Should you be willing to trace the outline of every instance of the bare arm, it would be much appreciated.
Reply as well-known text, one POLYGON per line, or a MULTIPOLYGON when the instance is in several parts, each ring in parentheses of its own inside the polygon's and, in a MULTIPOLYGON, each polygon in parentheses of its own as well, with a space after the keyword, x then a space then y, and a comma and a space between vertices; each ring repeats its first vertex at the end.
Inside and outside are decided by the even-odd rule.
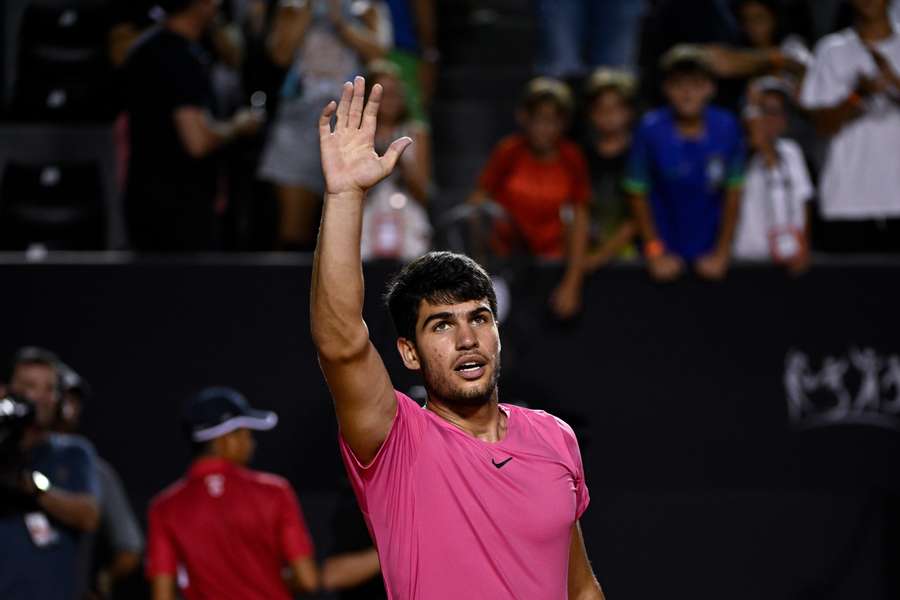
POLYGON ((54 518, 69 526, 82 531, 92 532, 96 530, 99 523, 100 513, 97 499, 91 494, 69 492, 54 488, 37 497, 37 501, 40 507, 54 518))
POLYGON ((276 65, 282 68, 288 68, 293 61, 294 55, 297 49, 302 42, 312 20, 312 9, 309 3, 302 6, 297 6, 285 3, 279 3, 272 28, 267 40, 267 44, 269 56, 276 65))
POLYGON ((320 586, 320 578, 319 571, 314 559, 311 557, 305 557, 293 561, 290 566, 295 588, 301 593, 314 593, 318 591, 320 586))
POLYGON ((620 225, 606 241, 596 251, 589 254, 585 259, 585 271, 590 272, 594 271, 610 262, 629 244, 633 242, 638 233, 637 223, 633 220, 628 220, 620 225))
POLYGON ((852 94, 848 98, 834 106, 824 108, 812 109, 810 112, 814 124, 818 133, 823 136, 829 137, 835 135, 845 126, 863 114, 860 104, 861 100, 856 94, 852 94))
POLYGON ((638 230, 646 246, 657 245, 657 253, 652 255, 646 252, 647 266, 652 276, 659 281, 672 281, 681 275, 683 268, 683 263, 679 257, 671 254, 661 244, 653 219, 653 215, 645 194, 639 193, 632 193, 629 199, 638 230))
POLYGON ((191 106, 177 108, 174 114, 175 125, 181 142, 186 152, 193 158, 201 158, 207 156, 224 145, 241 136, 250 135, 258 130, 261 119, 248 110, 239 111, 230 121, 224 122, 214 121, 203 108, 191 106))
POLYGON ((562 280, 553 293, 551 303, 555 313, 559 318, 566 319, 575 316, 581 307, 585 257, 587 252, 589 229, 589 217, 587 205, 581 204, 575 206, 571 229, 569 233, 568 240, 566 269, 562 280))
POLYGON ((381 85, 374 85, 368 104, 364 107, 365 81, 358 76, 353 84, 345 84, 340 104, 329 103, 320 117, 320 142, 326 190, 322 221, 315 255, 311 289, 311 333, 319 355, 319 360, 332 395, 342 435, 359 460, 368 463, 373 459, 388 433, 396 411, 396 400, 386 368, 371 342, 362 315, 364 287, 360 253, 362 210, 365 192, 393 170, 402 152, 412 141, 407 137, 394 142, 383 157, 378 157, 373 147, 377 113, 382 93, 381 85), (333 133, 330 127, 330 119, 336 113, 338 119, 333 133))
POLYGON ((158 575, 153 578, 152 583, 152 600, 176 600, 175 587, 175 581, 173 575, 158 575))
POLYGON ((431 143, 429 133, 423 128, 412 134, 412 138, 414 142, 411 152, 405 155, 401 162, 403 168, 402 172, 404 181, 414 198, 422 205, 427 204, 429 190, 431 183, 431 143))
POLYGON ((356 52, 367 63, 383 57, 387 54, 388 48, 380 41, 379 30, 381 24, 376 9, 370 5, 361 16, 363 27, 348 23, 343 17, 339 2, 332 0, 331 18, 335 28, 342 40, 356 52))
POLYGON ((339 554, 326 559, 323 565, 322 576, 322 585, 325 590, 334 591, 359 586, 380 573, 380 563, 376 549, 374 547, 362 551, 339 554))
POLYGON ((568 580, 568 599, 573 600, 605 600, 605 597, 590 565, 583 539, 579 522, 575 522, 572 529, 569 559, 568 580))

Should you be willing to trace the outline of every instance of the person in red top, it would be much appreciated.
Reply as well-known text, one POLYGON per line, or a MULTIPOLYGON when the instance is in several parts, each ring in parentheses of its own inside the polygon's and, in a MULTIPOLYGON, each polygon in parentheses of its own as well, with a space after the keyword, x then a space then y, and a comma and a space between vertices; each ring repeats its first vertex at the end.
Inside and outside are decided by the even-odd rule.
POLYGON ((153 600, 175 600, 176 580, 186 600, 214 598, 218 600, 290 600, 295 592, 314 592, 318 587, 319 574, 313 556, 313 546, 297 499, 288 482, 280 477, 244 468, 253 455, 254 443, 250 430, 272 429, 277 423, 276 413, 253 410, 240 393, 230 388, 208 388, 191 400, 184 423, 199 454, 186 476, 167 488, 152 501, 149 511, 149 527, 146 573, 152 583, 153 600), (282 574, 285 566, 289 567, 290 577, 286 579, 282 574))
MULTIPOLYGON (((479 180, 478 187, 468 201, 477 204, 490 199, 501 205, 507 212, 518 236, 534 257, 566 260, 565 276, 551 298, 552 307, 559 318, 570 318, 580 310, 584 259, 588 242, 589 225, 588 202, 591 194, 589 173, 585 158, 577 145, 562 136, 571 114, 573 103, 570 91, 562 82, 546 78, 536 78, 528 84, 518 114, 522 131, 503 139, 494 150, 479 180)), ((501 228, 495 232, 503 245, 508 245, 511 232, 501 228)))

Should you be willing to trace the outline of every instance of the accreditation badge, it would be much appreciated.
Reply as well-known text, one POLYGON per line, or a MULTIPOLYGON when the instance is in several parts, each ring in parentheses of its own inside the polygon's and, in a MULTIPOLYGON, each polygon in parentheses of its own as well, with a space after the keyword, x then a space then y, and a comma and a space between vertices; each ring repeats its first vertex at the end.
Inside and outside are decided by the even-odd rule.
POLYGON ((59 539, 59 532, 54 528, 45 514, 41 512, 26 513, 24 517, 25 524, 32 542, 39 548, 44 548, 56 544, 59 539))

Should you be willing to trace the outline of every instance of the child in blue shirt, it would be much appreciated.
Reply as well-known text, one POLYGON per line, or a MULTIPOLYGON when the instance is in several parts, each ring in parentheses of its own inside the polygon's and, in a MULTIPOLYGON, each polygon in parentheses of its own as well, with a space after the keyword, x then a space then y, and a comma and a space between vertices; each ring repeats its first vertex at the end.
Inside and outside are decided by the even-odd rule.
POLYGON ((690 46, 676 46, 662 57, 663 89, 670 106, 648 113, 643 119, 636 133, 624 183, 644 241, 644 250, 651 276, 659 280, 674 280, 683 273, 686 265, 692 265, 700 276, 710 279, 722 279, 727 272, 739 206, 743 173, 744 148, 739 121, 730 112, 708 105, 715 92, 715 82, 700 50, 690 46))

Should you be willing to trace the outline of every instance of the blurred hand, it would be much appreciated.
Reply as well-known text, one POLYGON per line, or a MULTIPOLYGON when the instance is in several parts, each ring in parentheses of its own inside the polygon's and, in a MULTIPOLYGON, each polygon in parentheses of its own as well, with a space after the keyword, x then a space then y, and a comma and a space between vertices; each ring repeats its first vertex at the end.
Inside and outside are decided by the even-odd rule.
POLYGON ((726 252, 715 251, 700 258, 695 262, 695 267, 699 275, 710 280, 723 280, 727 272, 730 260, 729 256, 726 252))
POLYGON ((858 94, 864 98, 877 94, 883 93, 887 89, 888 85, 887 81, 882 77, 871 78, 860 74, 857 80, 856 90, 858 94))
POLYGON ((662 282, 672 281, 678 278, 682 273, 684 269, 684 264, 680 257, 670 254, 663 254, 654 258, 648 259, 648 268, 651 275, 655 280, 662 282))
POLYGON ((888 85, 895 87, 900 91, 900 76, 894 69, 890 61, 876 48, 870 45, 867 48, 875 63, 878 68, 882 80, 888 85))
POLYGON ((550 301, 551 308, 554 314, 559 318, 563 320, 569 320, 580 312, 582 304, 582 287, 580 282, 564 280, 554 291, 551 296, 550 301))
POLYGON ((348 193, 363 193, 389 175, 396 165, 402 153, 412 142, 411 138, 405 137, 395 140, 381 158, 374 150, 374 138, 377 125, 377 114, 383 91, 380 84, 374 85, 368 101, 365 104, 365 80, 361 77, 356 77, 353 83, 345 83, 340 103, 336 105, 333 101, 327 105, 320 116, 319 125, 321 154, 327 192, 333 195, 348 193), (335 129, 331 131, 330 120, 335 113, 337 117, 335 129))
POLYGON ((786 264, 789 273, 795 276, 799 276, 809 270, 811 259, 811 255, 808 241, 804 236, 800 241, 800 248, 796 256, 786 264))
POLYGON ((262 115, 259 111, 255 111, 247 108, 242 108, 232 118, 232 125, 237 136, 242 137, 252 136, 258 132, 264 120, 262 115))

